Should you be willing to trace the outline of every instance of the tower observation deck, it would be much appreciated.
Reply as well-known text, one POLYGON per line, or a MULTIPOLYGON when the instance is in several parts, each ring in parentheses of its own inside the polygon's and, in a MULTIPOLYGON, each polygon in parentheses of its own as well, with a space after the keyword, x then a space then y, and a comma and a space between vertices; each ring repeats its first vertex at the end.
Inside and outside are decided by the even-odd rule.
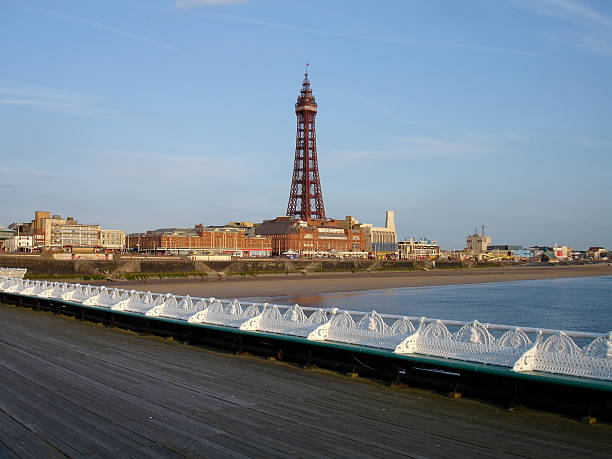
POLYGON ((304 220, 317 219, 326 219, 318 168, 316 140, 315 119, 317 111, 317 104, 311 90, 307 67, 301 89, 295 107, 297 122, 296 144, 293 174, 287 211, 287 216, 304 220))

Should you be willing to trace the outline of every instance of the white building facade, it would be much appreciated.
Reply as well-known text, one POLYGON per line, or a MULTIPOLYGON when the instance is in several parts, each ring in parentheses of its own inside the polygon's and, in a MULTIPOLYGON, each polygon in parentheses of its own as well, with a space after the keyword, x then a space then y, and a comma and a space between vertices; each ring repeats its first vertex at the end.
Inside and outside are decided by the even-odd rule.
POLYGON ((8 251, 13 252, 28 252, 32 251, 33 247, 33 236, 15 236, 5 241, 5 247, 8 251))
POLYGON ((431 240, 422 238, 418 241, 411 237, 410 240, 398 242, 398 250, 399 258, 403 260, 419 261, 422 260, 433 260, 439 258, 440 254, 440 248, 435 240, 431 240))
POLYGON ((126 236, 124 231, 118 230, 108 230, 100 229, 100 244, 104 249, 115 250, 123 250, 126 245, 126 236))

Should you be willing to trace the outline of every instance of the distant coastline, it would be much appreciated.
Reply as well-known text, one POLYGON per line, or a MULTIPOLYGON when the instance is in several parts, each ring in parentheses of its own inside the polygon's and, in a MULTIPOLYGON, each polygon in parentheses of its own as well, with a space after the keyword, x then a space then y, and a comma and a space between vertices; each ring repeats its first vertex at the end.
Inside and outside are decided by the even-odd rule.
POLYGON ((190 280, 163 280, 110 282, 106 281, 96 281, 91 284, 114 286, 121 288, 204 297, 232 298, 288 296, 340 292, 352 292, 392 288, 501 282, 509 281, 596 276, 612 276, 612 264, 593 264, 587 265, 536 266, 512 266, 489 268, 444 269, 425 271, 354 273, 332 273, 284 276, 280 275, 259 275, 255 277, 238 277, 226 279, 190 280))

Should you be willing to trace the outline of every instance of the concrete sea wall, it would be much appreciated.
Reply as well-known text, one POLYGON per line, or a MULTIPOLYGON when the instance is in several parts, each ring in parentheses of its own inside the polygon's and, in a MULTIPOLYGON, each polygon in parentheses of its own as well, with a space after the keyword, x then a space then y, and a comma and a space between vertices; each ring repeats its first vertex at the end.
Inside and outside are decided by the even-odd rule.
MULTIPOLYGON (((112 260, 58 260, 43 256, 29 255, 0 255, 0 266, 27 268, 29 276, 70 276, 99 275, 152 274, 175 273, 206 275, 227 275, 285 274, 339 272, 382 271, 430 269, 434 267, 431 261, 418 262, 400 261, 352 260, 323 260, 251 259, 224 261, 194 261, 186 258, 182 259, 122 257, 112 260)), ((474 263, 448 263, 436 262, 435 269, 472 267, 474 263)))

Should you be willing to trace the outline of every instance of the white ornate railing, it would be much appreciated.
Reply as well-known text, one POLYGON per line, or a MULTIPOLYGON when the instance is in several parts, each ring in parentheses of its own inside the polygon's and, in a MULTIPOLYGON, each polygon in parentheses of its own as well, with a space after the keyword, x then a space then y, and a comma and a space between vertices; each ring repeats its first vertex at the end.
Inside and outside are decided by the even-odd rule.
POLYGON ((211 324, 251 331, 265 332, 299 337, 314 341, 323 341, 350 344, 388 350, 398 354, 416 354, 509 367, 518 372, 538 371, 612 381, 612 332, 604 334, 487 324, 434 319, 345 310, 265 304, 183 296, 74 284, 26 280, 0 275, 0 291, 42 298, 58 299, 91 307, 130 312, 152 317, 168 318, 196 324, 211 324))
POLYGON ((14 268, 0 267, 0 277, 12 278, 16 278, 21 279, 26 275, 27 269, 21 268, 14 268))

